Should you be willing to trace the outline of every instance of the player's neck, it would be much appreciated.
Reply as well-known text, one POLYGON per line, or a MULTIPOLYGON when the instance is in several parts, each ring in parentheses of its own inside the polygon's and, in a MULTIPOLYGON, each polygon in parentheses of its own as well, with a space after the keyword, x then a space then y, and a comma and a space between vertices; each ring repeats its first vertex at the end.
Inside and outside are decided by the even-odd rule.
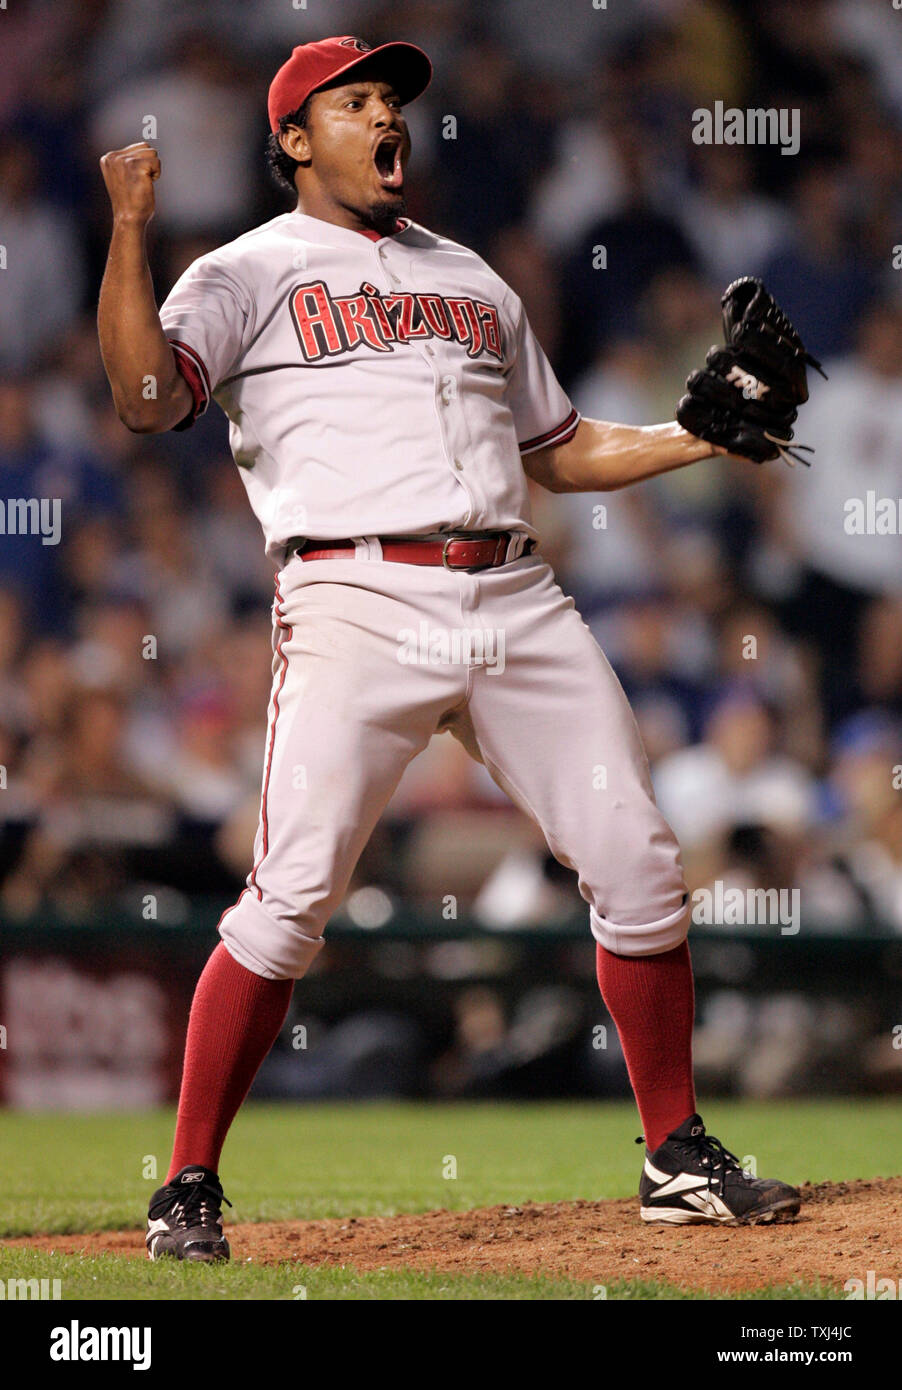
POLYGON ((393 211, 377 219, 347 208, 328 199, 309 195, 299 195, 295 211, 303 215, 372 237, 381 238, 392 234, 398 228, 400 214, 393 211))

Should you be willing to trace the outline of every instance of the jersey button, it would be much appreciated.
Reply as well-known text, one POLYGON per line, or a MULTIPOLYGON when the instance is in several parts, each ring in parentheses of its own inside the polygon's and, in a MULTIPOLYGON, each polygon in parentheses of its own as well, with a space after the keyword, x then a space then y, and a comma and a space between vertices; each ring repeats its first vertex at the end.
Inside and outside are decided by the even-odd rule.
POLYGON ((454 466, 456 470, 461 471, 463 470, 463 464, 460 459, 455 457, 453 461, 454 466))

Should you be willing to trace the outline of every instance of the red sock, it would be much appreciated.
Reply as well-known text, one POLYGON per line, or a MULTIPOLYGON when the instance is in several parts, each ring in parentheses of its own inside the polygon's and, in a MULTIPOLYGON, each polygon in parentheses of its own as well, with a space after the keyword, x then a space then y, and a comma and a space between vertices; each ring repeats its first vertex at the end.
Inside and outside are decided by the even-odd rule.
POLYGON ((648 1149, 653 1151, 696 1110, 691 1049, 694 1012, 694 987, 688 943, 661 954, 642 957, 627 957, 614 954, 598 944, 596 954, 598 984, 606 1006, 618 1030, 648 1149))
POLYGON ((190 1011, 174 1147, 167 1181, 184 1166, 197 1163, 217 1173, 225 1136, 261 1064, 276 1039, 287 1014, 294 980, 262 978, 235 961, 222 942, 218 944, 199 978, 190 1011))

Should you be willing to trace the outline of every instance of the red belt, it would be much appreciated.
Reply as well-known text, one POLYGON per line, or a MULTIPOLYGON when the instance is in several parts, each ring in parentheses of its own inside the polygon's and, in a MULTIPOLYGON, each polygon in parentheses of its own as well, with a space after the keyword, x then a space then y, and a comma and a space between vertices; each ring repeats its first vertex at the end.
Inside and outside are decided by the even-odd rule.
MULTIPOLYGON (((512 532, 501 532, 467 536, 452 534, 442 539, 394 538, 379 538, 383 559, 387 561, 429 566, 442 566, 449 570, 473 572, 505 565, 512 532)), ((301 539, 287 543, 288 556, 299 555, 304 561, 347 558, 347 552, 357 550, 353 539, 322 542, 301 539)), ((529 540, 521 553, 530 554, 534 547, 534 542, 529 540)))

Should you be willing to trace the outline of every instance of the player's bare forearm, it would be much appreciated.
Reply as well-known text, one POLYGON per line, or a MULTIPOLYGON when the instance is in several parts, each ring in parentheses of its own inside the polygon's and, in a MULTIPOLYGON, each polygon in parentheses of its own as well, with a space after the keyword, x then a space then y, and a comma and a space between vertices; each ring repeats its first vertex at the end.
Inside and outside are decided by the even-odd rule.
POLYGON ((675 422, 646 426, 631 426, 582 418, 572 440, 565 444, 537 451, 523 456, 523 466, 530 477, 551 492, 611 491, 725 452, 690 434, 675 422))
POLYGON ((119 417, 134 432, 151 432, 169 429, 185 417, 193 404, 190 390, 176 368, 174 355, 160 322, 144 246, 144 227, 132 221, 115 221, 98 307, 98 329, 101 353, 119 417))
POLYGON ((113 226, 107 262, 98 303, 98 330, 101 354, 119 417, 134 432, 160 432, 171 428, 185 418, 193 404, 190 389, 177 370, 175 358, 160 321, 145 246, 146 226, 153 213, 152 183, 160 168, 154 151, 142 144, 106 155, 101 163, 113 207, 113 226))

